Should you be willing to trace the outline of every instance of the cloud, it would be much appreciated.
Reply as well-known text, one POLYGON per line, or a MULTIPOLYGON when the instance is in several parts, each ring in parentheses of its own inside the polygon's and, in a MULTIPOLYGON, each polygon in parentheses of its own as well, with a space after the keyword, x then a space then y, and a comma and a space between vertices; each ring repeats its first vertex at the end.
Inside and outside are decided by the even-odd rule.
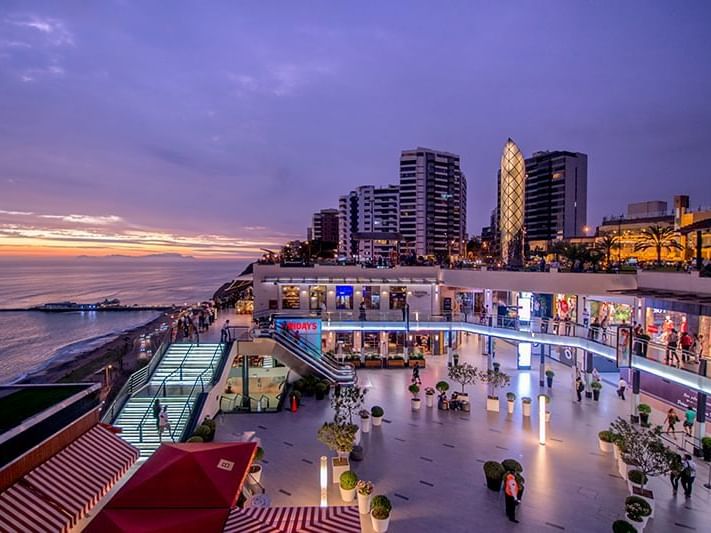
POLYGON ((292 95, 300 89, 318 81, 324 76, 332 74, 334 70, 333 66, 323 63, 309 62, 278 63, 267 66, 263 72, 259 74, 233 73, 227 72, 228 79, 233 82, 239 96, 255 93, 266 94, 280 97, 292 95))
POLYGON ((48 43, 54 46, 72 46, 75 44, 73 34, 68 30, 63 22, 57 19, 45 17, 32 16, 19 19, 6 19, 7 22, 18 27, 30 29, 40 33, 48 43))

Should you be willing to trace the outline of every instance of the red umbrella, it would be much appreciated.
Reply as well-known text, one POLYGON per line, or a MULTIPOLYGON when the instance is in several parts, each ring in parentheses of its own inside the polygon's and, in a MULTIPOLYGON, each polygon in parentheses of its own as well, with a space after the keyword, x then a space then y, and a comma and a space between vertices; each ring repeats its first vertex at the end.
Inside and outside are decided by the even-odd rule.
POLYGON ((84 531, 88 533, 123 533, 127 532, 136 533, 213 533, 221 532, 229 511, 225 509, 129 509, 121 508, 119 509, 104 509, 90 524, 84 531))

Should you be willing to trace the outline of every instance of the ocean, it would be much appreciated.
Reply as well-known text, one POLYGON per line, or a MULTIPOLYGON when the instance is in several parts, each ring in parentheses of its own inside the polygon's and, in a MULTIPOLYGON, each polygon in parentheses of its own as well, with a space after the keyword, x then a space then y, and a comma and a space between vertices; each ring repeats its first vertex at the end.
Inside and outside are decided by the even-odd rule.
MULTIPOLYGON (((247 266, 244 261, 177 260, 173 261, 146 259, 91 259, 79 258, 48 260, 6 260, 0 258, 0 308, 23 308, 50 302, 72 301, 80 303, 95 303, 103 300, 117 298, 124 304, 188 304, 208 299, 224 282, 234 279, 247 266)), ((145 324, 157 317, 159 313, 148 311, 126 312, 82 312, 60 313, 22 312, 0 312, 0 384, 16 381, 53 363, 73 358, 119 336, 122 332, 145 324)))

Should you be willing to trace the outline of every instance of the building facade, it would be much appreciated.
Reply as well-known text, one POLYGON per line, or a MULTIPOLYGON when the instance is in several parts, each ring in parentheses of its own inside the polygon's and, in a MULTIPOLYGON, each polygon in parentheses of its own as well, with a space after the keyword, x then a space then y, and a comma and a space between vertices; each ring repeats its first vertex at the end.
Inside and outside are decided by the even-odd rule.
POLYGON ((506 143, 502 153, 498 175, 497 208, 497 229, 499 236, 498 240, 501 257, 505 263, 515 265, 522 265, 524 253, 523 249, 525 236, 524 226, 525 200, 525 164, 522 152, 513 140, 509 138, 506 143))
POLYGON ((339 198, 339 208, 338 212, 339 224, 339 256, 352 258, 362 261, 389 259, 398 252, 399 232, 399 187, 395 185, 389 185, 384 187, 362 186, 339 198))
POLYGON ((317 240, 335 243, 339 242, 339 209, 323 209, 313 214, 312 219, 312 226, 307 229, 307 240, 317 240))
POLYGON ((420 256, 437 256, 442 257, 464 254, 466 245, 466 213, 467 183, 460 167, 460 157, 455 154, 418 147, 412 150, 406 150, 401 153, 400 162, 400 232, 402 236, 401 252, 420 256))
POLYGON ((525 196, 525 219, 526 237, 529 243, 547 243, 554 240, 584 236, 587 220, 587 154, 565 151, 540 151, 525 160, 526 173, 525 196))

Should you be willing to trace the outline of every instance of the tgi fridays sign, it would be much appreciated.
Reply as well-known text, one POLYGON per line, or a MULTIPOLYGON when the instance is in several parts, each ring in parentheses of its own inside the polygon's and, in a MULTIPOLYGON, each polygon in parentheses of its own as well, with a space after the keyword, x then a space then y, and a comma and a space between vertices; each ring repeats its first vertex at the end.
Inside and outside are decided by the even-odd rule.
POLYGON ((291 336, 308 344, 321 351, 321 340, 322 336, 321 319, 317 318, 275 318, 275 326, 277 330, 281 330, 287 333, 291 336))

